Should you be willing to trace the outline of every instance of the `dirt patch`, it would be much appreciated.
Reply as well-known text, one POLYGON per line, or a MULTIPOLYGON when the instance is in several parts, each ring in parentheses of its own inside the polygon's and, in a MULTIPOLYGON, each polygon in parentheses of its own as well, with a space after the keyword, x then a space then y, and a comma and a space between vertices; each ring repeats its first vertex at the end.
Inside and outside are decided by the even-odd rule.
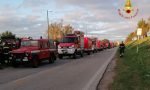
POLYGON ((117 57, 114 57, 108 66, 101 80, 100 81, 99 86, 98 84, 97 90, 109 90, 109 85, 114 82, 113 81, 115 74, 115 69, 117 57))

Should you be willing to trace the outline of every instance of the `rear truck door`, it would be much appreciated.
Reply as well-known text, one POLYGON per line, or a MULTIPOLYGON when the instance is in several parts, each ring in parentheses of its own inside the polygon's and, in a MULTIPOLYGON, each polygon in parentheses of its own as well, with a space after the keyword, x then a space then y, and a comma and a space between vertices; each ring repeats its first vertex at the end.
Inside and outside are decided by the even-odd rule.
POLYGON ((40 41, 40 51, 39 58, 42 59, 49 58, 50 53, 49 50, 47 43, 44 41, 40 41))

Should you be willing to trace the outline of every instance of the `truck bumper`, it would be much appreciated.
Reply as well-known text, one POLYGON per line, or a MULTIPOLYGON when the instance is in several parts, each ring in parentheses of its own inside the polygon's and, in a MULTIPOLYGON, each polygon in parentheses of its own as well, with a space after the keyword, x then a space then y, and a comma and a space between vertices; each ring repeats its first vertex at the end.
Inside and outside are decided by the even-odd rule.
POLYGON ((74 54, 75 50, 74 48, 69 48, 71 49, 67 48, 69 49, 58 49, 58 54, 67 55, 69 55, 74 54))
POLYGON ((85 49, 84 52, 87 53, 92 51, 92 49, 85 49))
POLYGON ((26 57, 22 58, 23 59, 19 58, 15 58, 9 57, 11 61, 14 61, 18 63, 28 63, 32 60, 30 60, 26 57))

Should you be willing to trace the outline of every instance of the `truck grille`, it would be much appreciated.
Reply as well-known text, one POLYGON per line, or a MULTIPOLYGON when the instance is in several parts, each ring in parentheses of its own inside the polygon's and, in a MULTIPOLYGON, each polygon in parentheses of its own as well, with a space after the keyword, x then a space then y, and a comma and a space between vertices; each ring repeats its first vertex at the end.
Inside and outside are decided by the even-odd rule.
POLYGON ((25 55, 24 53, 18 53, 20 54, 16 53, 18 54, 13 54, 13 56, 17 59, 22 59, 26 56, 25 55))
POLYGON ((70 47, 68 47, 63 47, 63 49, 66 49, 70 47))

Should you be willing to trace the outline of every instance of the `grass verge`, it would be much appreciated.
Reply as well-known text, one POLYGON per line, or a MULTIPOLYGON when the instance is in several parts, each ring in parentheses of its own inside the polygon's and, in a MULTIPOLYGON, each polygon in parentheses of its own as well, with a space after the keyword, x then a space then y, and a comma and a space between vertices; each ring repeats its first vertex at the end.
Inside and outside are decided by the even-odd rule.
POLYGON ((138 41, 134 41, 127 44, 126 49, 125 56, 122 58, 119 57, 119 52, 118 54, 117 66, 115 67, 115 71, 116 75, 114 79, 114 82, 109 86, 109 90, 150 90, 150 38, 148 38, 138 41), (139 53, 136 53, 137 47, 138 43, 139 45, 139 53))

